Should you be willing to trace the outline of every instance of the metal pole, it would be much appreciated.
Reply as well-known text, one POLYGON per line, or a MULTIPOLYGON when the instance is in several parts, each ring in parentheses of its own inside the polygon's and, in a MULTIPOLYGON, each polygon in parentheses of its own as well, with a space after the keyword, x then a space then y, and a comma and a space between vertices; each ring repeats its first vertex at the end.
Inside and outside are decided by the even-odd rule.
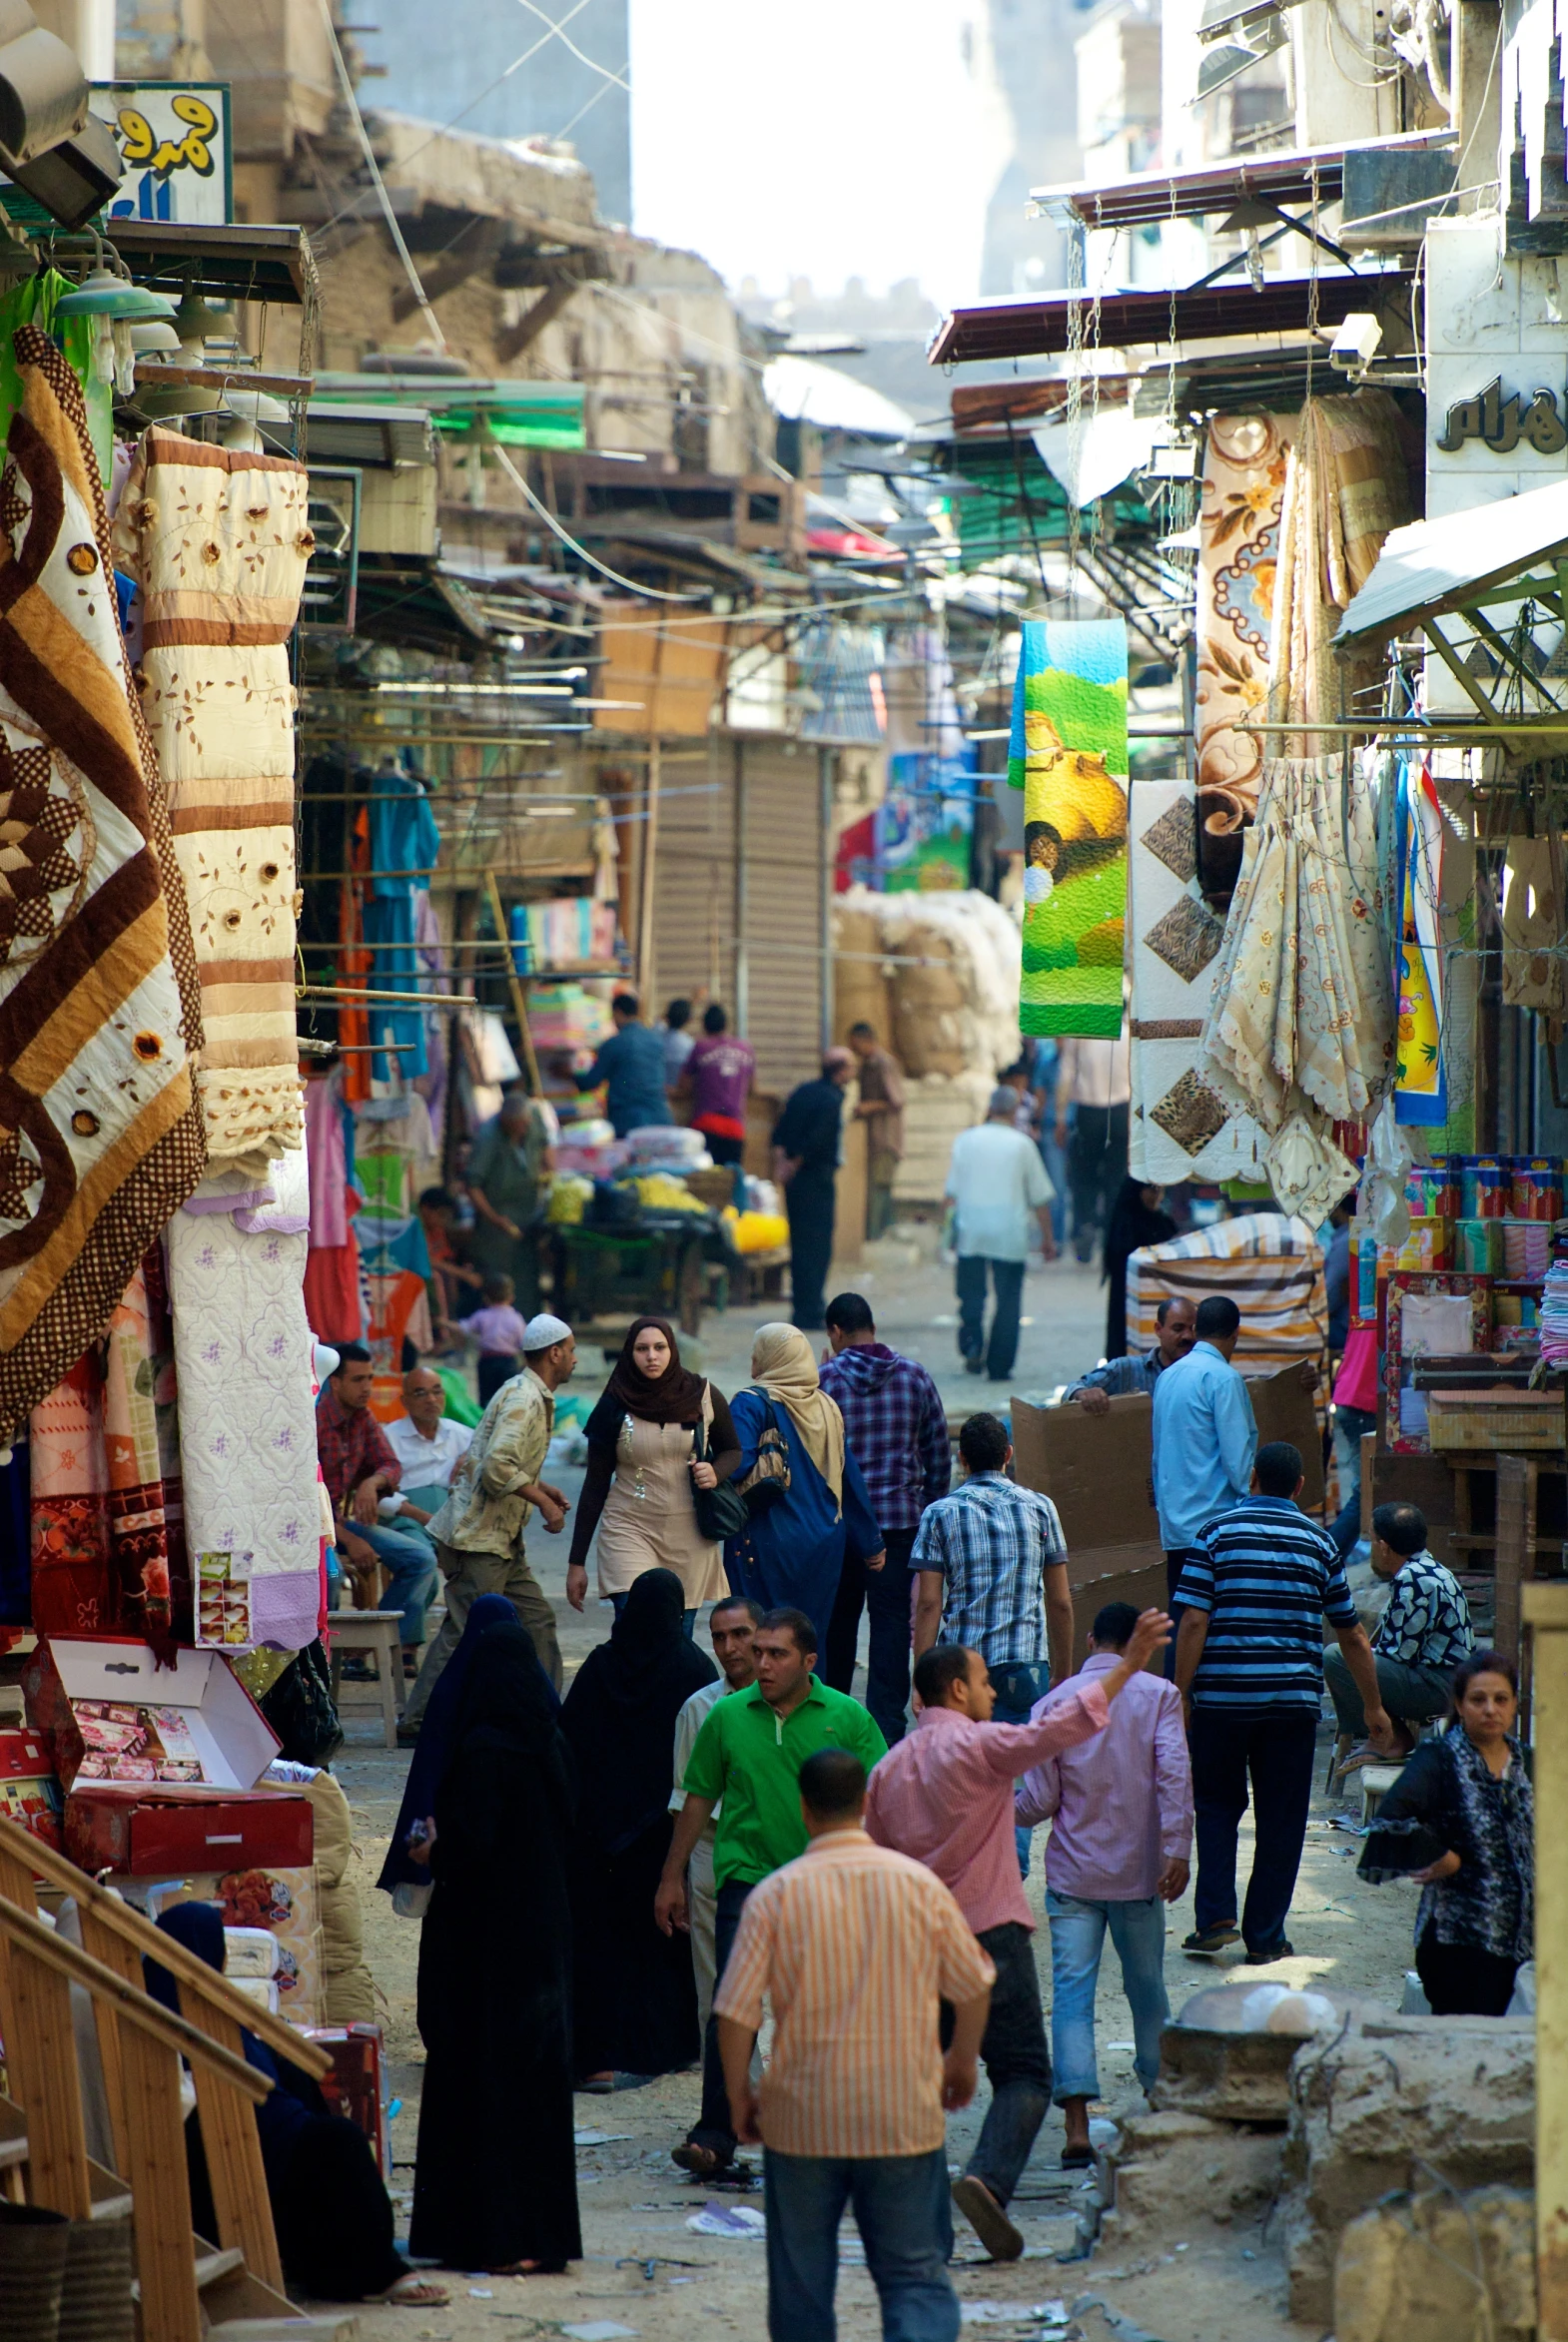
POLYGON ((644 1014, 653 1014, 656 936, 654 913, 660 768, 659 741, 655 739, 650 743, 646 790, 646 825, 643 847, 639 912, 638 980, 644 1014))
POLYGON ((1536 2131, 1535 2195, 1538 2297, 1536 2331, 1539 2342, 1568 2342, 1568 1841, 1556 1823, 1568 1794, 1568 1585, 1528 1581, 1522 1589, 1524 1623, 1531 1639, 1533 1786, 1535 1806, 1536 2131))

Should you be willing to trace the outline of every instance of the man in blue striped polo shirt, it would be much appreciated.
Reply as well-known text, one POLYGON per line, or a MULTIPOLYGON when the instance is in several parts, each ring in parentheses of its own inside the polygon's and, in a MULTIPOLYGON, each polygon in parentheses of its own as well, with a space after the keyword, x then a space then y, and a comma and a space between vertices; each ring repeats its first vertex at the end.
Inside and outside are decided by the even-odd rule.
POLYGON ((1383 1746, 1392 1734, 1378 1691, 1375 1660, 1348 1590, 1343 1565, 1329 1535, 1299 1509, 1303 1459, 1294 1445, 1278 1440, 1257 1449, 1249 1495, 1204 1526, 1184 1562, 1176 1599, 1182 1608, 1175 1676, 1187 1711, 1194 1800, 1196 1853, 1195 1930, 1183 1943, 1187 1952, 1212 1952, 1236 1941, 1237 1832, 1252 1790, 1255 1848, 1240 1929, 1247 1963, 1256 1964, 1291 1955, 1284 1930, 1303 1848, 1324 1682, 1322 1621, 1326 1617, 1363 1704, 1369 1736, 1383 1746))

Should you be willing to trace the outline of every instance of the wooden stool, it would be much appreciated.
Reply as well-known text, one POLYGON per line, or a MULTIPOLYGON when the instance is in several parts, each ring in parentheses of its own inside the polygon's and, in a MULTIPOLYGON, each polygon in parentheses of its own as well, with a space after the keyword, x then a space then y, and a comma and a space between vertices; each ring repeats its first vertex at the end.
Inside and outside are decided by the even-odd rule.
POLYGON ((1374 1820, 1384 1796, 1394 1787, 1403 1769, 1401 1765, 1363 1766, 1359 1772, 1362 1826, 1366 1827, 1374 1820))
POLYGON ((387 1749, 395 1749, 397 1725, 404 1703, 399 1613, 390 1611, 341 1609, 329 1615, 333 1695, 341 1715, 379 1711, 383 1721, 387 1749), (372 1657, 377 1667, 377 1680, 373 1685, 345 1684, 342 1677, 342 1659, 353 1652, 372 1657))

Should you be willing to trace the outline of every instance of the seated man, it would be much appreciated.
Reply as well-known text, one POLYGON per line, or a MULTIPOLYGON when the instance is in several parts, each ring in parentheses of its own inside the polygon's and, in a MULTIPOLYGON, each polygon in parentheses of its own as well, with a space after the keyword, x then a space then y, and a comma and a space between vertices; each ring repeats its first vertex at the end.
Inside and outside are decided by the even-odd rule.
MULTIPOLYGON (((1417 1737, 1409 1727, 1447 1713, 1453 1672, 1473 1652, 1474 1640, 1465 1594, 1452 1573, 1425 1550, 1427 1526, 1423 1513, 1411 1503, 1385 1503, 1373 1509, 1369 1557, 1376 1577, 1393 1583, 1390 1598, 1371 1639, 1381 1700, 1395 1727, 1395 1754, 1406 1755, 1417 1737)), ((1324 1661, 1325 1680, 1335 1708, 1338 1732, 1356 1742, 1345 1768, 1388 1758, 1368 1740, 1362 1700, 1338 1651, 1328 1651, 1324 1661)))
POLYGON ((445 1416, 445 1390, 438 1375, 430 1367, 416 1367, 404 1374, 401 1383, 406 1413, 382 1427, 402 1475, 396 1490, 380 1498, 382 1521, 429 1543, 426 1533, 429 1520, 447 1498, 453 1469, 472 1441, 473 1429, 445 1416))
POLYGON ((379 1519, 380 1497, 400 1485, 401 1466, 369 1405, 374 1377, 371 1353, 362 1343, 348 1342, 340 1345, 339 1362, 317 1404, 318 1457, 333 1510, 335 1545, 350 1574, 371 1572, 379 1563, 391 1571, 391 1579, 379 1607, 400 1613, 404 1671, 413 1671, 424 1632, 424 1611, 436 1582, 436 1562, 428 1539, 412 1530, 405 1532, 383 1525, 379 1519))
POLYGON ((1157 1345, 1150 1354, 1128 1354, 1112 1359, 1080 1378, 1064 1394, 1064 1402, 1080 1402, 1088 1414, 1107 1413, 1113 1395, 1151 1394, 1162 1371, 1190 1352, 1195 1338, 1195 1307, 1189 1299, 1168 1296, 1160 1301, 1157 1311, 1157 1345))

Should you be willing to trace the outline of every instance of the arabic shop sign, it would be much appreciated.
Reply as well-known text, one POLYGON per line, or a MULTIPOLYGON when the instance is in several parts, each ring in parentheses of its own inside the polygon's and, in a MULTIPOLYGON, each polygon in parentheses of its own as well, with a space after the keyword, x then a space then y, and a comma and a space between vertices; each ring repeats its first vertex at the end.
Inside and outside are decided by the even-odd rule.
POLYGON ((1434 442, 1441 452, 1455 453, 1470 439, 1479 439, 1496 454, 1510 454, 1522 443, 1543 454, 1558 454, 1568 447, 1568 424, 1557 392, 1540 387, 1529 395, 1504 391, 1500 378, 1493 380, 1479 394, 1454 401, 1448 408, 1443 429, 1434 442))
POLYGON ((93 85, 94 112, 112 124, 127 176, 108 209, 111 218, 224 226, 232 217, 232 146, 230 92, 227 84, 170 81, 93 85))

